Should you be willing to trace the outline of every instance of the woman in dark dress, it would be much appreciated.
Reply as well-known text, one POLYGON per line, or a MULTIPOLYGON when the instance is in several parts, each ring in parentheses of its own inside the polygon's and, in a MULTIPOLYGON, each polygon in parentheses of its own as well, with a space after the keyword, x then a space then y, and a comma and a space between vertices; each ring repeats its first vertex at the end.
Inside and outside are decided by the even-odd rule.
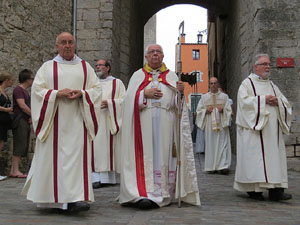
MULTIPOLYGON (((7 132, 9 128, 10 130, 11 124, 10 115, 9 115, 13 110, 10 99, 9 98, 5 91, 5 89, 12 86, 14 82, 14 79, 12 74, 8 72, 0 72, 0 152, 2 149, 3 145, 6 140, 7 142, 7 132)), ((0 181, 5 179, 7 177, 5 176, 1 176, 0 174, 0 181)))

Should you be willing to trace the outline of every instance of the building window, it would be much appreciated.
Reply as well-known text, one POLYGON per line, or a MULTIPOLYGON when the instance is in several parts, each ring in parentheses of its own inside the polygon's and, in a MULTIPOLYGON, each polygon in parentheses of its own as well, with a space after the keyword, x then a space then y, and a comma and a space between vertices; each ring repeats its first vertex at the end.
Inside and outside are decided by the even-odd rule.
POLYGON ((200 50, 199 49, 195 50, 194 48, 193 53, 193 60, 200 60, 200 50))
POLYGON ((193 71, 192 73, 196 74, 196 82, 203 82, 203 72, 199 71, 193 71))

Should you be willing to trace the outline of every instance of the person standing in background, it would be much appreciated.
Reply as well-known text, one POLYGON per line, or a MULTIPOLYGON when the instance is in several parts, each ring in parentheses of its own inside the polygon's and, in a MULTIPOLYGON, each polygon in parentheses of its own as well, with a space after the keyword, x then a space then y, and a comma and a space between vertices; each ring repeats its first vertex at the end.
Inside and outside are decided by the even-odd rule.
POLYGON ((8 176, 18 178, 26 178, 28 174, 23 174, 19 169, 19 164, 22 157, 26 157, 28 152, 30 137, 31 128, 30 126, 32 122, 31 120, 30 97, 29 93, 28 93, 27 89, 31 87, 33 82, 34 77, 32 71, 27 69, 23 69, 19 74, 19 85, 14 88, 13 93, 13 106, 14 110, 13 123, 16 123, 15 127, 13 127, 13 153, 10 174, 8 176))
MULTIPOLYGON (((12 74, 8 72, 4 71, 0 72, 0 151, 2 151, 3 145, 7 140, 7 132, 11 127, 11 120, 10 115, 13 111, 13 106, 12 108, 11 102, 7 94, 6 93, 6 88, 8 88, 12 86, 14 82, 14 79, 12 74)), ((0 181, 5 179, 8 177, 0 175, 0 181)))
POLYGON ((107 60, 99 59, 96 65, 96 73, 99 79, 103 92, 99 120, 99 131, 93 142, 92 165, 92 180, 94 189, 100 188, 106 185, 112 184, 116 184, 118 179, 116 171, 118 171, 118 159, 121 160, 116 146, 117 137, 122 124, 122 105, 125 94, 125 87, 122 81, 110 75, 111 67, 110 63, 107 60))

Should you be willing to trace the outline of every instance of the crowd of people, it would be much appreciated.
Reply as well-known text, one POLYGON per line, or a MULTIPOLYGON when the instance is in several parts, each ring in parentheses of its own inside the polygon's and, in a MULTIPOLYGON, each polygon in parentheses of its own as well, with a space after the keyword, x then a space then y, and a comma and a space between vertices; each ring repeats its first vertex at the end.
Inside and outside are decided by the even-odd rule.
MULTIPOLYGON (((5 90, 13 85, 14 79, 12 73, 0 72, 0 151, 7 138, 7 130, 13 129, 13 153, 10 177, 27 178, 22 193, 40 208, 56 208, 60 210, 72 212, 89 210, 89 203, 94 201, 94 189, 120 183, 120 192, 118 200, 121 205, 143 209, 159 208, 170 204, 175 201, 183 201, 193 205, 201 205, 194 156, 188 108, 183 96, 184 84, 175 73, 169 70, 163 62, 164 56, 162 46, 155 44, 149 45, 145 52, 146 64, 132 75, 126 91, 123 82, 110 74, 111 64, 105 59, 98 59, 95 70, 89 64, 75 54, 76 44, 74 37, 70 33, 64 32, 57 36, 56 42, 57 56, 43 64, 35 75, 28 69, 22 70, 19 75, 19 85, 14 88, 12 104, 5 90), (32 125, 36 139, 34 155, 28 175, 19 170, 19 160, 27 154, 32 125), (31 96, 26 90, 31 87, 31 96)), ((236 124, 237 128, 237 165, 234 184, 236 190, 248 193, 249 197, 258 200, 264 200, 263 191, 268 189, 270 201, 289 200, 291 195, 283 192, 288 186, 285 150, 283 135, 289 132, 291 120, 291 106, 275 84, 270 81, 270 61, 268 55, 258 55, 255 59, 254 72, 242 82, 238 92, 236 124)), ((205 162, 204 171, 210 174, 217 173, 229 175, 231 163, 231 145, 229 131, 233 113, 230 98, 220 89, 217 77, 211 77, 209 81, 210 91, 202 96, 197 108, 196 124, 201 138, 197 143, 203 143, 201 152, 205 152, 205 162)), ((0 180, 7 178, 0 175, 0 180)))

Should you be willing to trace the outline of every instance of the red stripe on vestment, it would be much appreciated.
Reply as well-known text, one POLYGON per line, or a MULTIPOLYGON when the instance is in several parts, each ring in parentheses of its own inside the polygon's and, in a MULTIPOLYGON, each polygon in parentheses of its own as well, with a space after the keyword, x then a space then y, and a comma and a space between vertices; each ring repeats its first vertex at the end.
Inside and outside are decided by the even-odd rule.
POLYGON ((40 116, 38 122, 38 123, 35 134, 36 136, 37 137, 42 127, 44 121, 46 110, 48 105, 48 101, 51 93, 53 90, 48 90, 48 91, 45 96, 43 104, 40 112, 40 116))
MULTIPOLYGON (((145 180, 144 162, 143 145, 142 134, 141 129, 141 125, 139 107, 139 101, 140 93, 151 81, 148 79, 153 76, 152 75, 148 73, 143 69, 142 69, 145 74, 145 76, 144 80, 141 84, 136 93, 134 105, 134 123, 135 145, 135 151, 136 167, 136 171, 137 185, 140 196, 145 197, 147 197, 147 194, 145 180)), ((162 78, 162 83, 169 85, 164 78, 169 71, 167 70, 158 77, 162 78)))
MULTIPOLYGON (((54 182, 53 180, 54 188, 54 199, 55 203, 58 203, 58 165, 57 167, 58 161, 58 111, 59 107, 57 107, 57 108, 54 119, 53 130, 53 176, 54 182)), ((58 74, 57 63, 55 60, 53 63, 53 76, 54 86, 54 90, 58 90, 58 74)))
POLYGON ((92 172, 95 172, 95 168, 94 153, 94 141, 92 141, 92 153, 91 160, 92 172))
MULTIPOLYGON (((116 115, 116 106, 114 98, 115 97, 116 87, 116 79, 114 79, 112 83, 112 95, 111 97, 113 109, 113 114, 114 118, 113 119, 115 123, 116 129, 117 129, 116 133, 118 133, 119 129, 119 127, 116 115)), ((113 156, 114 158, 113 150, 114 152, 113 145, 113 137, 111 133, 110 134, 110 170, 113 171, 113 156)))
POLYGON ((287 122, 287 109, 283 101, 281 99, 281 102, 284 108, 285 117, 285 121, 284 121, 287 127, 290 128, 287 122))
POLYGON ((86 100, 90 107, 90 111, 93 122, 95 135, 97 134, 98 130, 98 124, 95 111, 94 106, 94 105, 91 100, 87 91, 85 91, 85 94, 86 100))
POLYGON ((266 166, 265 158, 264 145, 263 139, 262 130, 260 130, 260 134, 261 146, 263 159, 264 167, 264 171, 265 179, 266 183, 268 183, 268 179, 267 175, 266 166))
MULTIPOLYGON (((266 183, 268 183, 267 173, 266 168, 265 156, 264 149, 264 144, 263 139, 262 130, 260 130, 260 135, 261 147, 263 160, 264 172, 266 183)), ((255 87, 253 82, 252 82, 251 78, 248 77, 248 78, 250 81, 253 89, 254 95, 258 97, 258 115, 260 112, 260 96, 257 96, 256 93, 255 87)), ((255 128, 258 122, 259 114, 257 118, 256 124, 253 129, 255 130, 255 128)))
POLYGON ((112 85, 112 100, 113 112, 115 125, 117 130, 116 133, 118 133, 119 129, 119 127, 116 114, 116 106, 114 98, 115 97, 116 87, 116 79, 114 79, 112 83, 113 87, 112 85))
POLYGON ((134 105, 134 124, 135 144, 135 151, 136 169, 136 173, 137 185, 139 193, 140 196, 147 197, 146 187, 145 182, 144 163, 143 154, 143 143, 142 139, 141 126, 139 110, 139 100, 140 92, 150 83, 149 79, 150 75, 146 75, 144 80, 141 84, 136 93, 134 105))
POLYGON ((87 72, 87 70, 86 63, 83 59, 81 62, 83 67, 84 77, 83 91, 84 90, 86 89, 87 72))
POLYGON ((84 140, 83 157, 83 173, 84 191, 84 200, 87 201, 89 200, 89 196, 88 179, 88 143, 87 130, 85 125, 83 121, 84 136, 84 140))
POLYGON ((250 81, 253 89, 254 95, 258 97, 258 114, 256 120, 255 127, 254 125, 253 129, 254 131, 259 121, 260 111, 260 96, 257 96, 256 94, 256 90, 253 82, 251 78, 248 77, 248 78, 250 81))

